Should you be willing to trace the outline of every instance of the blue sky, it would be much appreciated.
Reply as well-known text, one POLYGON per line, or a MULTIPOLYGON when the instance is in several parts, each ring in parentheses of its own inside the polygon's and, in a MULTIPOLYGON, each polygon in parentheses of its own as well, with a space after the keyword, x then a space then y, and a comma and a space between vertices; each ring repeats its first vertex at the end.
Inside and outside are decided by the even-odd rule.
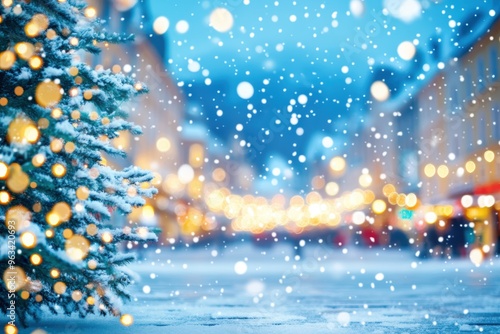
POLYGON ((171 22, 167 33, 168 43, 169 70, 190 98, 188 119, 206 122, 211 134, 221 139, 228 154, 235 154, 239 145, 244 145, 240 149, 260 174, 269 174, 273 165, 288 165, 295 173, 306 175, 317 158, 308 155, 312 147, 321 146, 321 139, 328 136, 334 139, 334 145, 324 151, 327 157, 345 153, 343 144, 370 111, 368 88, 373 80, 373 71, 380 66, 389 66, 405 74, 422 69, 398 57, 397 48, 402 41, 411 41, 424 56, 424 62, 434 69, 439 61, 428 58, 431 38, 451 47, 461 25, 470 14, 479 11, 487 13, 497 5, 494 0, 477 1, 353 0, 365 6, 361 16, 350 13, 350 1, 258 1, 254 0, 204 1, 180 0, 158 1, 150 0, 153 17, 164 16, 171 22), (209 26, 209 15, 217 7, 227 8, 234 17, 234 26, 229 32, 219 33, 209 26), (251 99, 241 99, 235 91, 241 81, 247 81, 253 85, 255 92, 251 99), (190 25, 187 32, 179 33, 174 26, 183 19, 190 25), (416 4, 422 8, 413 19, 397 15, 410 13, 416 4), (308 96, 305 104, 297 103, 300 95, 308 96), (274 127, 276 119, 287 126, 274 127), (299 160, 303 154, 306 158, 305 163, 299 160))

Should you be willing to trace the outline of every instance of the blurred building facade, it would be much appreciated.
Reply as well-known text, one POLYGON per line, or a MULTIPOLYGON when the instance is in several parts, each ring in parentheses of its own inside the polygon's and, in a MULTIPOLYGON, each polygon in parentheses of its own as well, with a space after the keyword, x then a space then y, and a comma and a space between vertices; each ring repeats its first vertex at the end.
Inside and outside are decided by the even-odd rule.
POLYGON ((500 80, 498 71, 500 46, 500 20, 497 19, 493 26, 484 33, 482 37, 446 66, 418 95, 419 112, 420 116, 419 134, 423 144, 419 171, 422 182, 421 197, 424 202, 432 204, 444 203, 453 206, 453 212, 447 216, 452 217, 463 216, 469 221, 472 231, 469 243, 483 247, 484 252, 497 245, 498 231, 498 214, 500 195, 500 98, 499 92, 500 80))
POLYGON ((162 231, 160 242, 165 240, 172 229, 177 229, 176 198, 184 189, 177 176, 179 167, 184 159, 181 133, 179 128, 183 122, 185 103, 183 95, 165 67, 167 60, 167 49, 166 36, 153 33, 153 19, 147 1, 117 0, 90 0, 88 4, 96 9, 98 17, 102 18, 106 30, 126 35, 134 34, 135 40, 129 43, 113 45, 104 45, 102 54, 89 57, 88 62, 93 66, 131 75, 140 83, 145 85, 149 92, 140 96, 123 107, 129 111, 129 119, 134 123, 141 126, 144 133, 136 138, 125 132, 114 140, 114 145, 123 148, 129 156, 125 159, 110 159, 110 163, 123 166, 132 164, 153 172, 155 177, 152 182, 159 189, 159 194, 153 199, 149 199, 146 207, 134 209, 129 219, 147 226, 160 227, 162 231))
MULTIPOLYGON (((374 70, 373 81, 381 83, 380 99, 375 98, 365 106, 370 112, 359 118, 356 114, 352 119, 362 119, 364 124, 361 128, 351 132, 350 141, 355 150, 347 152, 348 167, 343 177, 352 188, 361 186, 356 179, 367 172, 372 182, 368 188, 373 191, 375 201, 360 209, 373 218, 362 223, 358 228, 369 226, 375 230, 381 240, 395 228, 406 232, 422 250, 436 254, 450 254, 463 255, 473 248, 481 249, 484 256, 491 254, 498 243, 499 228, 498 217, 500 194, 500 96, 497 92, 500 80, 498 74, 500 43, 500 21, 497 16, 492 18, 483 12, 464 21, 467 31, 461 28, 454 45, 445 41, 452 36, 435 36, 442 43, 427 43, 428 50, 417 50, 411 62, 401 66, 400 73, 391 68, 374 70), (433 62, 437 70, 431 70, 433 62)), ((347 224, 351 222, 346 214, 347 224)))

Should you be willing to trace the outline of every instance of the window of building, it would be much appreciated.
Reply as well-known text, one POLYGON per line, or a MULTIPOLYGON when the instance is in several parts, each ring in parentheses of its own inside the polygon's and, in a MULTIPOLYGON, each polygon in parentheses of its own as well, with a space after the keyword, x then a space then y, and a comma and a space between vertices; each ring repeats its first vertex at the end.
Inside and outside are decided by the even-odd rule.
POLYGON ((498 56, 498 52, 496 48, 496 45, 493 45, 490 49, 490 80, 493 81, 498 81, 498 60, 499 62, 498 56))
POLYGON ((466 95, 465 100, 466 102, 470 101, 473 94, 473 89, 474 89, 472 80, 472 76, 470 72, 468 71, 466 71, 464 76, 465 76, 466 91, 466 95))
POLYGON ((484 92, 484 91, 486 87, 486 80, 485 63, 483 58, 479 58, 477 62, 477 75, 478 73, 477 86, 478 92, 480 93, 484 92))
POLYGON ((464 131, 465 145, 465 151, 467 154, 471 153, 473 146, 474 138, 474 134, 475 128, 473 124, 470 130, 471 131, 464 131))
POLYGON ((493 121, 492 123, 493 129, 492 134, 493 132, 494 140, 498 143, 500 140, 500 105, 496 104, 492 109, 492 117, 491 117, 493 121))
POLYGON ((487 123, 483 114, 479 119, 478 122, 477 127, 478 131, 477 136, 477 142, 476 144, 481 147, 486 145, 488 140, 488 138, 487 133, 488 135, 487 123))

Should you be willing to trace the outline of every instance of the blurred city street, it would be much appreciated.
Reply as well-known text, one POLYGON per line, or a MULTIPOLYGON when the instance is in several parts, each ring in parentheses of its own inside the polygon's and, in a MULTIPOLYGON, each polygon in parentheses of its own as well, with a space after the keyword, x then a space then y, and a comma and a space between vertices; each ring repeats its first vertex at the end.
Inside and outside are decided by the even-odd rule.
POLYGON ((346 1, 206 0, 2 0, 0 6, 0 216, 0 272, 3 276, 0 303, 5 334, 110 333, 181 334, 370 333, 500 333, 500 0, 462 1, 426 0, 350 0, 346 1))
POLYGON ((500 271, 495 270, 496 262, 485 262, 479 269, 467 260, 444 261, 433 259, 421 261, 408 252, 374 250, 369 252, 354 248, 345 253, 318 245, 306 245, 302 260, 296 261, 290 247, 277 247, 265 250, 243 245, 229 247, 225 251, 207 250, 162 250, 161 254, 147 253, 145 259, 132 267, 141 277, 132 287, 136 299, 122 308, 135 316, 135 325, 129 328, 117 325, 105 318, 93 316, 86 320, 51 316, 33 325, 50 333, 151 333, 170 333, 174 334, 195 333, 443 333, 466 332, 498 333, 500 329, 500 271), (234 271, 243 270, 235 264, 246 259, 247 271, 239 275, 234 271))

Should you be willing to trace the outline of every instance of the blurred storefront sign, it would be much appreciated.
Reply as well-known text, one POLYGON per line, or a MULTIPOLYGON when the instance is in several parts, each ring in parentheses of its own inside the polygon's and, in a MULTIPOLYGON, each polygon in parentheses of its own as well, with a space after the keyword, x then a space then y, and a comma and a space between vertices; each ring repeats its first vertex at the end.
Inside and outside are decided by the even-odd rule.
POLYGON ((468 220, 475 221, 482 221, 490 219, 490 208, 484 207, 483 208, 477 207, 471 207, 466 209, 465 210, 465 215, 468 220))

